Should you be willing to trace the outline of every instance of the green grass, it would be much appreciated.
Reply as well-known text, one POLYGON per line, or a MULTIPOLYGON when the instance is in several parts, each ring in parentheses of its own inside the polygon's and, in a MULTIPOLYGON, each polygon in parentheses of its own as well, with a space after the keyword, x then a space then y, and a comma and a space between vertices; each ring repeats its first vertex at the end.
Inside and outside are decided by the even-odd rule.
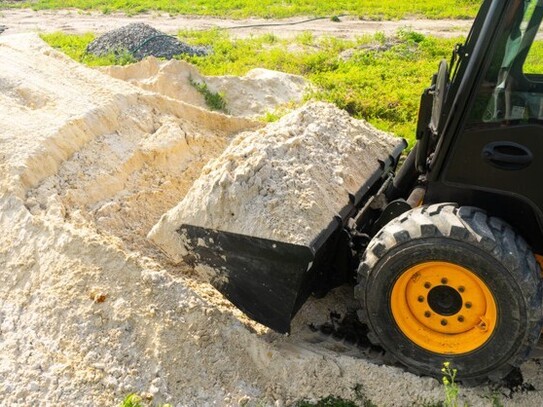
POLYGON ((533 74, 537 74, 543 72, 543 41, 539 40, 540 41, 536 41, 532 44, 523 68, 524 73, 533 74))
POLYGON ((91 54, 87 54, 85 51, 86 46, 95 39, 95 35, 90 33, 79 35, 67 35, 60 32, 48 34, 43 34, 42 38, 52 46, 60 50, 73 59, 89 66, 125 65, 136 61, 128 52, 117 54, 112 54, 102 57, 98 57, 91 54))
POLYGON ((181 39, 191 44, 212 46, 214 53, 206 57, 185 58, 190 62, 198 66, 202 73, 209 75, 221 75, 226 74, 243 75, 253 67, 262 67, 302 75, 316 86, 311 98, 334 103, 356 117, 365 119, 381 129, 393 132, 413 142, 420 96, 425 87, 429 85, 432 74, 436 71, 439 59, 449 57, 454 44, 460 40, 448 40, 431 38, 406 30, 399 32, 396 38, 386 38, 381 34, 359 38, 353 41, 330 38, 315 39, 309 34, 301 34, 294 45, 271 35, 266 35, 249 39, 233 40, 226 33, 217 30, 202 32, 187 31, 180 34, 181 39))
MULTIPOLYGON (((341 40, 333 38, 315 38, 310 34, 302 34, 293 42, 280 39, 271 34, 245 39, 232 39, 223 31, 213 30, 209 31, 184 31, 179 33, 180 38, 190 44, 210 46, 214 51, 210 56, 183 58, 198 66, 202 73, 208 75, 243 75, 253 68, 260 67, 302 75, 315 85, 315 91, 309 96, 313 99, 332 102, 349 112, 353 117, 365 119, 377 127, 392 132, 413 142, 420 95, 425 87, 429 85, 432 75, 436 70, 440 58, 449 57, 456 40, 431 38, 408 30, 402 30, 393 38, 387 38, 382 34, 363 37, 356 40, 341 40)), ((107 57, 98 58, 85 55, 85 46, 95 37, 91 35, 71 35, 55 33, 42 35, 43 39, 56 48, 60 49, 76 60, 91 65, 108 65, 114 63, 126 63, 128 59, 112 55, 107 57)))
POLYGON ((138 395, 134 394, 128 394, 123 400, 119 406, 120 407, 143 407, 142 400, 138 395))
POLYGON ((3 7, 31 7, 35 9, 49 9, 74 8, 85 10, 98 10, 103 12, 122 11, 132 14, 154 10, 174 14, 189 14, 241 18, 251 16, 269 18, 278 18, 296 16, 322 16, 331 17, 343 14, 349 14, 368 19, 396 19, 414 16, 423 16, 429 18, 473 18, 481 2, 480 0, 368 0, 361 1, 349 0, 324 1, 316 0, 210 0, 179 1, 163 0, 111 0, 35 0, 12 3, 4 3, 3 7))
POLYGON ((300 401, 295 404, 295 407, 357 407, 357 404, 351 401, 336 397, 330 396, 317 401, 316 403, 307 401, 300 401))
POLYGON ((190 83, 197 91, 203 95, 207 106, 212 110, 218 111, 227 112, 226 103, 225 99, 223 94, 210 91, 206 83, 202 83, 191 80, 190 83))
POLYGON ((133 393, 128 395, 127 395, 119 405, 119 407, 144 407, 152 405, 159 407, 172 407, 172 404, 156 404, 150 400, 144 401, 138 394, 133 393))

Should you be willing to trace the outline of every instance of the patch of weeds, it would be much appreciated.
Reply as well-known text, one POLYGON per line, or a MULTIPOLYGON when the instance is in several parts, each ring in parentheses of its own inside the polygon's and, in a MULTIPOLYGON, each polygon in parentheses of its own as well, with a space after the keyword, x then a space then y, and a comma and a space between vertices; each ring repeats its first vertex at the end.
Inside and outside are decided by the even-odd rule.
POLYGON ((384 32, 380 31, 377 31, 373 36, 375 41, 382 45, 386 44, 388 39, 384 32))
POLYGON ((284 116, 297 108, 301 106, 302 103, 290 102, 276 108, 272 111, 266 112, 263 116, 258 119, 265 123, 269 123, 276 122, 284 116))
POLYGON ((296 42, 300 44, 308 46, 312 46, 314 44, 315 38, 312 32, 308 31, 306 31, 296 36, 296 42))
MULTIPOLYGON (((102 58, 110 59, 108 60, 113 60, 115 65, 126 65, 137 62, 137 61, 129 50, 119 50, 108 55, 102 58)), ((90 54, 86 54, 85 58, 100 58, 90 54)))
POLYGON ((90 66, 126 65, 137 61, 129 51, 120 51, 103 56, 96 56, 86 52, 87 45, 95 39, 95 35, 91 33, 76 35, 70 35, 60 32, 45 34, 40 34, 40 37, 51 46, 56 49, 60 50, 73 59, 90 66))
POLYGON ((210 90, 205 82, 197 82, 190 79, 191 85, 203 95, 207 106, 212 110, 225 112, 227 111, 226 107, 227 105, 223 94, 214 92, 210 90))
POLYGON ((504 407, 503 403, 502 402, 500 394, 496 392, 492 392, 491 394, 486 397, 487 398, 490 400, 491 404, 492 407, 504 407))
POLYGON ((130 394, 126 396, 122 402, 119 407, 143 407, 142 400, 142 398, 136 394, 130 394))
POLYGON ((275 34, 271 33, 267 33, 262 36, 263 41, 268 44, 276 44, 279 40, 279 39, 275 34))
POLYGON ((402 40, 408 42, 420 43, 426 39, 425 35, 412 30, 412 28, 410 27, 401 27, 397 32, 397 37, 402 40))
POLYGON ((272 111, 274 112, 266 112, 262 118, 261 116, 261 121, 263 121, 265 123, 272 123, 278 121, 282 116, 276 113, 276 111, 272 111))
POLYGON ((445 394, 445 398, 444 407, 459 407, 458 401, 459 389, 458 385, 455 380, 457 375, 457 369, 452 367, 451 366, 450 362, 444 362, 443 364, 442 371, 444 375, 442 378, 442 382, 444 387, 445 394))
MULTIPOLYGON (((123 399, 123 400, 119 406, 120 407, 143 407, 147 406, 151 404, 151 401, 145 402, 143 400, 139 395, 133 393, 128 395, 123 399)), ((172 407, 171 404, 156 404, 152 403, 158 407, 172 407)))

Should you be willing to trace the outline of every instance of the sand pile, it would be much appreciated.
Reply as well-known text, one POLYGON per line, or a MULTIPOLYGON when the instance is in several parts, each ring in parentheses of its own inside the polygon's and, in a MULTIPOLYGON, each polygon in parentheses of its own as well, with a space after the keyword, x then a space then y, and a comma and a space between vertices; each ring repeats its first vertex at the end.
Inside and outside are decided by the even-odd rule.
MULTIPOLYGON (((36 36, 1 35, 0 46, 0 212, 0 405, 117 405, 128 393, 140 393, 157 405, 166 401, 177 406, 291 405, 302 398, 315 399, 331 394, 363 401, 365 397, 382 406, 410 405, 443 398, 437 382, 371 363, 349 345, 323 339, 307 329, 307 324, 325 322, 330 311, 346 312, 345 291, 321 301, 310 301, 296 317, 290 337, 280 336, 244 319, 209 286, 194 279, 187 265, 172 266, 144 237, 165 211, 181 200, 209 160, 219 157, 235 134, 259 127, 254 121, 217 114, 115 79, 79 65, 48 47, 36 36)), ((540 392, 516 394, 508 405, 541 405, 540 392)), ((488 405, 488 389, 464 392, 471 406, 488 405)), ((536 387, 542 378, 540 365, 527 363, 523 371, 536 387)))
POLYGON ((103 68, 103 71, 114 77, 131 83, 144 89, 152 91, 202 107, 206 108, 204 96, 196 90, 194 83, 206 85, 209 92, 218 93, 225 99, 227 112, 231 115, 249 117, 261 116, 268 112, 272 112, 279 106, 290 103, 299 103, 308 89, 308 84, 302 77, 285 73, 258 68, 250 71, 243 77, 229 76, 203 76, 191 65, 183 61, 163 61, 150 57, 136 64, 125 66, 115 66, 103 68))
POLYGON ((180 261, 179 254, 185 252, 180 246, 182 239, 176 232, 183 223, 214 229, 291 243, 307 245, 316 237, 349 202, 349 194, 355 195, 360 188, 379 167, 378 159, 385 159, 398 142, 395 138, 374 128, 365 122, 351 118, 348 114, 331 104, 321 103, 312 103, 259 130, 242 134, 235 138, 220 156, 205 166, 201 175, 181 202, 164 216, 148 236, 173 259, 180 261))

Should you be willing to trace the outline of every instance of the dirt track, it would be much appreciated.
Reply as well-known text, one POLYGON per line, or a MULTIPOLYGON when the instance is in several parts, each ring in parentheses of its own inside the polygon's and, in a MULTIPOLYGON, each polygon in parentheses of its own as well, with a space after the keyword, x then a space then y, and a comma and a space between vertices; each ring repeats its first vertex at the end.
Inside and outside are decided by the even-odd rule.
POLYGON ((352 38, 366 34, 373 34, 379 31, 388 34, 392 34, 402 27, 409 27, 424 34, 430 34, 441 37, 454 37, 467 34, 471 24, 471 20, 420 20, 376 21, 364 21, 354 17, 342 17, 341 22, 337 23, 327 19, 316 20, 293 25, 291 24, 308 19, 300 17, 279 20, 251 19, 237 20, 195 16, 171 16, 167 14, 149 13, 130 16, 120 13, 107 14, 83 12, 75 10, 49 11, 33 11, 26 8, 16 10, 5 10, 0 13, 0 24, 8 27, 6 33, 15 33, 36 31, 43 32, 63 31, 69 33, 79 33, 90 32, 101 33, 134 22, 145 22, 160 30, 170 33, 174 33, 182 29, 203 30, 217 27, 229 29, 234 37, 246 37, 257 34, 272 33, 281 37, 292 37, 306 31, 311 31, 315 36, 328 35, 344 38, 352 38))

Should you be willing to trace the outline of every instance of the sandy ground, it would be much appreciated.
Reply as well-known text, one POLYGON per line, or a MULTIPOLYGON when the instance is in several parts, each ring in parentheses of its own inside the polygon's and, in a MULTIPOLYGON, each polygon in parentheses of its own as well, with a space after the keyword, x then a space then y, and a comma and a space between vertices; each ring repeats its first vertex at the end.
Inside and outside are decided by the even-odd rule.
POLYGON ((467 34, 472 22, 468 20, 424 20, 420 19, 389 21, 363 21, 353 17, 342 17, 341 22, 337 23, 325 19, 291 25, 293 23, 305 20, 305 18, 292 18, 281 20, 248 19, 236 20, 194 16, 171 16, 167 14, 149 13, 127 16, 121 13, 103 14, 92 12, 85 12, 74 10, 52 11, 34 11, 27 9, 17 9, 13 10, 2 10, 0 14, 0 24, 7 26, 10 33, 31 32, 31 31, 46 32, 63 31, 69 33, 78 33, 91 32, 100 33, 136 22, 144 22, 158 29, 168 33, 175 33, 180 30, 202 30, 214 28, 221 28, 228 29, 234 37, 245 37, 267 33, 272 33, 280 37, 290 38, 308 30, 317 36, 328 35, 343 38, 353 38, 366 34, 373 34, 378 31, 393 35, 401 27, 410 27, 418 32, 443 37, 455 37, 467 34), (261 27, 245 27, 254 25, 266 25, 261 27))
MULTIPOLYGON (((291 336, 282 336, 248 320, 186 266, 172 264, 144 238, 163 213, 183 197, 207 161, 219 156, 237 133, 263 125, 250 119, 210 112, 200 107, 160 93, 159 78, 165 71, 180 72, 190 68, 165 64, 157 70, 140 63, 140 78, 132 84, 80 65, 44 44, 35 34, 0 35, 0 122, 0 231, 0 404, 12 406, 43 405, 117 405, 127 393, 136 392, 154 403, 168 402, 178 406, 289 406, 302 399, 316 400, 331 394, 363 402, 368 399, 379 406, 413 406, 443 398, 441 385, 433 379, 414 376, 394 367, 382 365, 356 347, 313 333, 307 325, 328 322, 332 311, 344 315, 355 306, 350 289, 341 288, 322 300, 310 299, 293 321, 291 336)), ((528 392, 488 388, 462 389, 462 398, 472 406, 491 405, 490 396, 497 393, 507 406, 540 406, 543 402, 543 371, 537 359, 523 364, 524 379, 537 390, 528 392)), ((128 78, 136 77, 133 66, 128 78)))
MULTIPOLYGON (((316 400, 331 394, 355 400, 362 406, 367 398, 379 406, 412 406, 443 399, 442 389, 437 381, 408 374, 395 367, 379 365, 379 358, 362 354, 359 348, 311 332, 307 325, 328 322, 332 311, 343 315, 356 305, 348 288, 340 288, 322 300, 310 299, 294 320, 291 336, 282 336, 249 321, 184 265, 174 265, 148 242, 145 236, 161 215, 181 199, 209 160, 219 156, 238 133, 263 126, 249 117, 228 116, 207 111, 196 93, 184 92, 174 95, 163 86, 164 80, 176 81, 179 90, 186 89, 187 77, 198 73, 182 63, 164 64, 151 60, 123 70, 91 70, 54 51, 33 34, 9 35, 18 31, 55 30, 75 21, 64 14, 4 11, 0 23, 11 27, 0 38, 0 231, 0 405, 117 405, 127 393, 137 392, 153 403, 169 402, 177 406, 289 406, 302 399, 316 400), (46 22, 22 24, 24 19, 44 15, 46 22)), ((461 390, 461 400, 472 406, 491 406, 493 394, 506 406, 543 406, 543 369, 538 358, 522 365, 523 378, 536 390, 513 392, 484 386, 461 390)), ((248 78, 221 77, 209 82, 227 89, 243 82, 253 104, 248 116, 252 116, 267 99, 280 104, 267 71, 248 78), (268 89, 271 99, 250 93, 255 89, 268 89)), ((74 19, 89 19, 82 31, 117 27, 114 16, 89 16, 72 13, 74 19)), ((181 20, 159 17, 170 22, 174 32, 181 20)), ((299 78, 291 78, 293 89, 299 86, 299 78)), ((121 17, 119 26, 135 18, 121 17)), ((283 84, 289 79, 277 73, 283 84)))

